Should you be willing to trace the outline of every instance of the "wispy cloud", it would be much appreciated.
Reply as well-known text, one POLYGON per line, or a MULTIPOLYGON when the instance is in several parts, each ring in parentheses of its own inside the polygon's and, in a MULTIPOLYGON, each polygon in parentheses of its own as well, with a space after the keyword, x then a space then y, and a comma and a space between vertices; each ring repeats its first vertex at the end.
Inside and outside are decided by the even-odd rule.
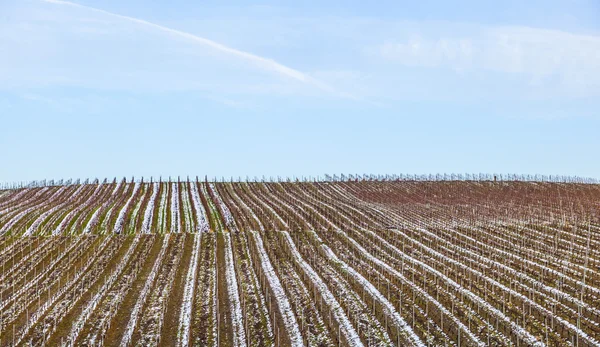
POLYGON ((311 77, 297 70, 279 63, 274 60, 243 51, 235 49, 220 43, 186 32, 174 29, 133 17, 113 13, 108 11, 79 4, 67 1, 57 0, 40 0, 44 2, 66 6, 76 7, 100 13, 124 20, 141 25, 147 26, 191 41, 247 60, 266 70, 272 71, 287 77, 313 86, 324 91, 337 94, 341 97, 346 95, 338 93, 331 87, 326 84, 311 77))
POLYGON ((423 36, 414 34, 408 39, 397 41, 392 40, 368 49, 369 53, 378 55, 387 61, 413 67, 449 68, 458 71, 486 70, 491 72, 508 73, 522 75, 529 79, 530 84, 535 85, 550 81, 580 92, 600 92, 600 37, 574 34, 561 31, 521 27, 480 27, 477 33, 470 36, 450 36, 446 34, 423 36))
POLYGON ((325 101, 346 105, 348 100, 371 106, 388 106, 405 101, 537 100, 596 98, 600 95, 600 36, 537 28, 398 18, 332 17, 288 15, 252 17, 243 6, 216 16, 212 10, 190 16, 181 13, 170 22, 163 18, 159 24, 64 0, 35 0, 27 6, 16 4, 8 20, 0 23, 0 90, 65 87, 117 92, 150 93, 191 92, 221 98, 224 104, 233 105, 266 96, 267 103, 295 98, 317 104, 325 101))

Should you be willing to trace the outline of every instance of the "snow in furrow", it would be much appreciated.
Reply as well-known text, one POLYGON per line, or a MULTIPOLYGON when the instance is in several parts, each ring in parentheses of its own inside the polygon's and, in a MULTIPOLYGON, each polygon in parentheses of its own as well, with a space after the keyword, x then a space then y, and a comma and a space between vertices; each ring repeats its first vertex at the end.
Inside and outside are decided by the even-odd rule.
POLYGON ((120 188, 124 181, 125 180, 121 180, 119 181, 118 181, 114 189, 111 194, 113 196, 118 192, 120 188))
POLYGON ((133 210, 130 214, 128 220, 128 228, 127 232, 130 234, 133 234, 138 232, 137 228, 136 230, 138 216, 142 206, 148 193, 148 188, 149 187, 144 185, 142 188, 142 192, 139 198, 135 204, 135 206, 133 210))
POLYGON ((24 293, 30 288, 35 285, 51 271, 60 261, 74 249, 80 244, 81 238, 79 238, 74 242, 56 258, 51 261, 43 271, 38 272, 35 277, 31 279, 24 285, 20 287, 17 291, 13 291, 12 295, 7 301, 6 299, 2 302, 0 302, 0 310, 2 310, 8 306, 8 304, 16 300, 24 293))
MULTIPOLYGON (((550 317, 555 315, 550 311, 533 301, 524 295, 490 278, 487 278, 477 271, 469 268, 470 271, 484 278, 493 285, 501 289, 506 292, 511 294, 526 302, 531 306, 544 313, 545 316, 550 317)), ((553 318, 565 326, 570 330, 574 332, 581 338, 593 345, 600 346, 600 342, 599 342, 574 325, 558 316, 553 318)), ((538 346, 543 346, 544 344, 540 342, 534 343, 529 339, 524 338, 529 336, 533 337, 522 327, 511 321, 510 324, 517 334, 525 339, 530 344, 538 346)), ((477 297, 480 300, 476 300, 483 306, 490 306, 490 310, 494 312, 496 317, 502 318, 502 313, 498 310, 494 308, 488 303, 477 297)), ((447 258, 449 262, 456 263, 456 265, 465 268, 467 267, 451 259, 447 258)), ((430 268, 427 264, 421 263, 426 268, 430 268)), ((465 290, 467 297, 469 292, 465 290)), ((433 269, 432 269, 434 271, 438 271, 433 269)))
MULTIPOLYGON (((97 225, 100 214, 107 204, 110 204, 114 198, 111 195, 108 200, 98 207, 88 222, 84 229, 83 234, 90 233, 92 229, 97 225)), ((101 228, 105 228, 114 207, 113 205, 106 213, 104 222, 101 226, 101 228)), ((126 186, 124 194, 129 189, 126 186)), ((120 188, 120 182, 119 185, 120 188)))
POLYGON ((165 233, 166 231, 166 213, 168 193, 169 188, 168 184, 164 184, 159 205, 158 214, 158 221, 157 226, 159 234, 160 233, 165 233))
MULTIPOLYGON (((298 207, 294 208, 284 201, 280 200, 278 197, 271 193, 270 197, 274 199, 278 203, 286 207, 291 211, 293 212, 294 216, 298 218, 304 222, 308 227, 310 230, 315 229, 314 226, 299 213, 298 214, 297 209, 300 208, 303 212, 304 210, 300 207, 298 207)), ((289 196, 293 198, 290 194, 289 196)))
POLYGON ((216 223, 215 228, 217 232, 222 231, 224 231, 225 227, 223 226, 221 218, 219 218, 219 214, 218 209, 214 204, 214 203, 208 191, 208 189, 206 185, 202 185, 202 193, 205 197, 208 205, 209 212, 211 216, 215 223, 216 223))
MULTIPOLYGON (((0 288, 4 288, 5 285, 10 286, 9 282, 5 282, 5 280, 11 277, 15 272, 19 273, 25 270, 25 273, 22 274, 20 278, 22 278, 32 271, 31 263, 29 263, 30 259, 35 259, 44 254, 44 251, 38 252, 38 250, 43 250, 49 247, 54 247, 54 243, 52 238, 46 238, 42 243, 35 246, 34 251, 29 252, 26 256, 22 257, 18 262, 19 265, 13 267, 7 271, 4 271, 0 276, 0 288), (25 267, 21 264, 27 264, 27 267, 25 267)), ((5 250, 3 248, 2 253, 6 252, 7 255, 12 254, 11 251, 13 249, 5 250)), ((17 282, 21 279, 17 279, 17 282)))
MULTIPOLYGON (((247 233, 243 232, 245 233, 240 233, 240 237, 243 244, 243 251, 249 265, 249 271, 250 281, 254 288, 254 292, 257 298, 259 310, 262 311, 262 317, 268 317, 268 312, 266 300, 265 296, 260 294, 260 284, 259 279, 257 275, 254 270, 254 262, 250 254, 249 243, 249 238, 247 237, 247 233)), ((264 322, 266 326, 269 338, 273 340, 273 331, 270 319, 266 318, 264 322)), ((250 335, 248 338, 250 339, 250 335)))
POLYGON ((19 213, 0 229, 0 234, 4 233, 8 231, 16 224, 26 215, 30 212, 36 209, 39 209, 41 205, 43 205, 48 201, 50 201, 57 196, 58 196, 68 187, 63 186, 42 202, 26 209, 19 213))
POLYGON ((283 234, 292 252, 292 254, 295 260, 305 272, 316 287, 333 313, 336 320, 339 324, 347 341, 350 346, 363 346, 359 336, 346 315, 343 309, 335 297, 321 278, 314 270, 302 257, 295 245, 288 232, 282 231, 283 234))
POLYGON ((222 233, 225 240, 225 255, 226 279, 228 295, 230 302, 230 308, 233 327, 232 326, 233 336, 233 346, 246 346, 246 340, 243 322, 243 317, 237 283, 230 235, 229 233, 222 233))
POLYGON ((183 211, 182 218, 184 226, 184 232, 195 232, 193 228, 193 215, 189 196, 190 182, 184 184, 184 188, 181 194, 181 198, 183 206, 183 211))
POLYGON ((89 204, 98 193, 104 184, 99 183, 97 187, 91 195, 85 201, 80 204, 66 215, 57 227, 52 233, 54 235, 58 235, 62 233, 69 222, 75 214, 87 207, 89 204))
MULTIPOLYGON (((511 330, 518 336, 527 343, 533 346, 544 346, 545 344, 539 341, 525 329, 511 320, 499 310, 467 289, 464 288, 460 285, 437 270, 426 264, 401 252, 378 235, 371 231, 364 229, 379 240, 398 255, 410 262, 416 264, 442 279, 445 283, 449 284, 452 288, 468 297, 490 313, 495 317, 504 322, 511 327, 511 330)), ((344 234, 347 239, 354 244, 357 245, 359 244, 353 239, 344 234)))
POLYGON ((142 233, 147 234, 151 233, 152 222, 154 214, 154 209, 160 188, 158 181, 153 184, 153 192, 148 203, 144 212, 144 218, 142 224, 142 233))
POLYGON ((282 224, 287 229, 289 229, 289 226, 277 212, 268 204, 261 199, 259 198, 252 192, 250 187, 248 187, 249 193, 249 195, 252 195, 255 199, 272 213, 282 224))
MULTIPOLYGON (((10 205, 22 197, 22 196, 27 194, 31 190, 27 189, 21 189, 20 191, 15 194, 6 201, 0 204, 0 208, 5 206, 10 205)), ((39 195, 40 194, 41 194, 49 189, 49 187, 44 187, 34 195, 34 197, 39 195)), ((27 202, 31 200, 31 198, 26 201, 24 202, 27 202)))
POLYGON ((234 188, 231 189, 234 199, 239 202, 242 206, 242 208, 243 208, 250 212, 250 213, 253 218, 257 223, 259 227, 260 231, 264 231, 264 225, 256 215, 254 211, 239 197, 234 188))
MULTIPOLYGON (((509 319, 500 311, 476 295, 466 289, 465 289, 438 271, 432 268, 424 263, 417 260, 398 251, 401 256, 406 258, 410 261, 415 262, 437 275, 452 286, 456 290, 466 295, 481 306, 494 314, 494 316, 499 318, 508 324, 515 333, 528 343, 535 346, 543 346, 544 344, 538 340, 525 329, 509 319)), ((320 216, 339 232, 342 232, 338 228, 315 209, 298 199, 294 199, 297 201, 308 207, 320 216)), ((373 235, 389 246, 392 247, 389 243, 371 231, 361 228, 360 229, 373 235)), ((344 234, 344 236, 355 243, 356 241, 344 234)))
POLYGON ((129 345, 137 324, 141 310, 154 283, 168 246, 170 239, 170 234, 166 234, 164 237, 160 252, 155 261, 142 290, 140 293, 132 311, 123 336, 120 343, 120 346, 124 347, 129 345))
POLYGON ((0 229, 0 234, 6 233, 8 231, 24 216, 39 207, 37 206, 33 206, 22 211, 14 217, 6 224, 0 229))
POLYGON ((80 185, 76 191, 71 195, 67 197, 66 201, 58 204, 49 210, 41 214, 27 230, 24 234, 24 236, 28 236, 33 234, 38 228, 46 219, 50 215, 62 208, 75 199, 78 194, 82 191, 85 185, 80 185))
POLYGON ((202 233, 194 233, 194 242, 191 260, 191 264, 188 271, 185 284, 183 302, 181 311, 179 327, 177 339, 178 341, 177 346, 187 347, 189 345, 190 331, 192 315, 192 310, 195 286, 200 248, 202 237, 202 233))
POLYGON ((24 236, 29 236, 33 234, 47 217, 57 211, 65 205, 65 203, 63 203, 55 206, 43 213, 39 216, 36 219, 30 226, 23 235, 24 236))
POLYGON ((118 267, 114 270, 110 276, 86 306, 73 325, 66 342, 63 342, 62 347, 69 346, 73 346, 85 324, 97 306, 104 295, 117 279, 126 266, 129 260, 133 254, 140 239, 141 234, 137 233, 127 252, 119 263, 118 267))
POLYGON ((179 197, 179 184, 175 182, 170 185, 172 186, 171 193, 171 211, 170 209, 171 217, 171 222, 170 231, 176 233, 180 233, 180 220, 179 197))
POLYGON ((325 252, 329 259, 338 264, 367 289, 372 296, 376 298, 379 303, 384 307, 386 315, 390 317, 394 322, 402 331, 411 344, 417 346, 426 346, 419 338, 412 329, 397 312, 393 305, 366 279, 359 273, 343 261, 339 259, 336 255, 322 240, 315 231, 311 231, 311 232, 317 240, 325 252))
MULTIPOLYGON (((338 226, 336 225, 327 218, 321 213, 317 210, 302 200, 295 196, 291 194, 287 195, 298 203, 314 212, 316 214, 328 224, 333 228, 338 228, 338 226)), ((340 214, 339 216, 347 219, 346 217, 340 214)), ((298 207, 303 210, 305 210, 300 206, 298 207)), ((322 202, 317 202, 317 204, 321 203, 322 202)), ((311 227, 312 231, 313 230, 315 229, 311 227)), ((301 218, 304 220, 303 216, 301 218)))
MULTIPOLYGON (((330 200, 335 201, 338 205, 342 205, 358 214, 362 217, 380 226, 383 224, 382 223, 367 215, 360 210, 351 205, 344 202, 339 198, 335 197, 331 192, 326 189, 322 189, 321 193, 329 198, 330 200)), ((332 205, 321 202, 323 204, 333 209, 332 205)), ((332 189, 332 185, 326 185, 327 188, 332 189)), ((311 197, 305 193, 307 192, 302 191, 304 194, 310 198, 311 197)), ((346 197, 339 193, 337 194, 345 198, 346 197)), ((350 222, 354 225, 358 225, 354 222, 350 222)), ((336 193, 338 191, 334 190, 336 193)))
POLYGON ((20 203, 15 204, 22 196, 29 192, 29 189, 24 189, 11 198, 10 200, 0 205, 1 207, 8 206, 0 210, 0 216, 3 216, 10 212, 20 208, 30 203, 50 189, 49 187, 44 187, 37 192, 32 196, 28 198, 24 201, 18 202, 20 203))
POLYGON ((99 206, 93 214, 89 221, 84 229, 83 234, 88 234, 97 221, 100 211, 101 213, 102 206, 99 206))
POLYGON ((213 183, 209 183, 209 187, 215 197, 224 217, 226 226, 231 230, 236 230, 236 225, 233 216, 227 206, 223 201, 213 183))
POLYGON ((125 220, 126 214, 130 205, 135 197, 141 186, 139 182, 136 182, 133 191, 131 195, 125 204, 121 209, 120 211, 114 227, 113 229, 113 233, 116 234, 121 234, 123 231, 125 220))
POLYGON ((461 322, 449 311, 440 303, 436 299, 432 297, 421 288, 410 281, 401 273, 393 268, 388 264, 382 261, 374 256, 354 240, 350 238, 341 230, 337 229, 336 231, 342 236, 351 242, 359 251, 363 255, 368 259, 409 285, 413 291, 417 292, 424 297, 435 306, 438 310, 442 312, 454 322, 473 342, 479 346, 485 346, 485 343, 483 342, 476 336, 461 322))
POLYGON ((52 233, 52 235, 57 235, 61 234, 68 223, 74 215, 82 209, 87 206, 87 200, 86 202, 82 204, 76 208, 70 211, 62 220, 52 233))
POLYGON ((255 231, 251 231, 255 240, 262 269, 267 279, 275 297, 278 306, 285 326, 290 338, 291 346, 296 347, 303 347, 304 345, 303 339, 295 316, 284 290, 272 266, 264 248, 262 240, 259 233, 255 231))
MULTIPOLYGON (((471 242, 471 245, 479 245, 484 248, 491 249, 495 252, 499 253, 503 256, 508 257, 532 266, 541 268, 550 273, 562 279, 566 279, 575 283, 580 287, 584 287, 585 289, 595 293, 596 294, 600 294, 600 289, 573 278, 561 272, 554 269, 538 263, 534 261, 524 258, 514 254, 495 247, 489 245, 475 239, 467 235, 460 233, 455 230, 451 230, 454 232, 460 234, 464 238, 471 242)), ((472 230, 478 230, 480 229, 474 228, 469 228, 472 230)))
MULTIPOLYGON (((454 245, 423 228, 418 228, 419 231, 447 245, 443 247, 449 248, 457 252, 465 253, 478 261, 491 267, 497 267, 501 268, 505 271, 531 285, 533 289, 543 296, 548 297, 548 296, 541 291, 552 293, 551 294, 555 297, 572 303, 583 308, 600 317, 600 311, 594 308, 574 297, 553 287, 548 286, 541 282, 500 262, 495 261, 462 247, 458 247, 454 245)), ((454 260, 446 257, 438 252, 435 253, 439 256, 452 262, 457 262, 454 260)), ((409 237, 402 232, 403 231, 393 229, 392 232, 409 237)), ((414 239, 410 239, 414 242, 422 247, 426 247, 426 246, 414 239)), ((553 298, 549 298, 550 300, 554 300, 553 298)), ((458 265, 463 267, 464 265, 458 265)))
MULTIPOLYGON (((573 271, 572 267, 579 269, 580 272, 588 272, 597 276, 599 272, 597 271, 595 266, 586 266, 567 260, 567 258, 576 257, 580 253, 585 254, 585 250, 587 247, 579 245, 575 242, 570 241, 570 246, 582 249, 583 252, 577 252, 573 250, 564 250, 568 256, 559 257, 553 256, 545 252, 538 251, 535 246, 533 247, 528 247, 528 252, 535 256, 540 260, 550 256, 551 261, 561 266, 566 266, 573 271)), ((520 229, 529 231, 533 233, 540 234, 540 232, 532 228, 525 226, 519 226, 520 229)), ((534 242, 539 245, 539 249, 543 249, 547 245, 535 239, 534 242)), ((498 225, 507 228, 508 224, 499 222, 498 225)), ((555 228, 547 227, 549 229, 560 232, 560 230, 555 228)), ((596 244, 590 246, 593 250, 598 247, 596 244)), ((573 238, 577 236, 574 234, 567 236, 573 238)), ((582 242, 587 242, 587 238, 583 238, 582 242)), ((590 243, 594 243, 592 239, 590 239, 590 243)), ((563 241, 558 241, 562 243, 563 241)))
POLYGON ((196 213, 196 232, 209 232, 209 225, 206 213, 200 197, 200 192, 199 194, 197 183, 192 183, 191 188, 193 207, 196 213))
MULTIPOLYGON (((81 277, 86 275, 87 270, 94 262, 89 260, 76 274, 73 278, 59 289, 52 297, 41 305, 36 312, 31 315, 25 329, 21 331, 19 335, 15 340, 15 346, 20 345, 23 339, 37 323, 41 317, 43 317, 46 313, 54 304, 65 293, 78 283, 81 277)), ((95 254, 100 254, 110 242, 108 236, 98 248, 101 251, 95 254)), ((66 346, 66 343, 61 346, 66 346)))

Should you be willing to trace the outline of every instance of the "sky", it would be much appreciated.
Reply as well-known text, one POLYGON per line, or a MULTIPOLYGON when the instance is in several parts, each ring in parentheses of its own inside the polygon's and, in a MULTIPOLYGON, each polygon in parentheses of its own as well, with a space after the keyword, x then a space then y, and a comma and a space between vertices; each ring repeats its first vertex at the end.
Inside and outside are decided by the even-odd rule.
POLYGON ((577 175, 600 179, 600 2, 580 0, 560 1, 357 1, 249 1, 45 0, 0 0, 0 182, 79 178, 210 176, 215 177, 297 177, 341 173, 527 173, 577 175))

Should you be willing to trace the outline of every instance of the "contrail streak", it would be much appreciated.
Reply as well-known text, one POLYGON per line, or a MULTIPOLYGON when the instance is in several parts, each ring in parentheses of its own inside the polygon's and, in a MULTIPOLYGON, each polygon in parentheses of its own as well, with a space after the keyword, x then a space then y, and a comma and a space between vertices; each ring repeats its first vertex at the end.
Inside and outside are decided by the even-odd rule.
POLYGON ((126 16, 95 8, 67 1, 59 0, 40 0, 43 2, 81 8, 115 17, 142 25, 148 26, 170 34, 176 35, 213 48, 242 58, 251 61, 265 69, 273 71, 285 76, 307 84, 313 85, 321 90, 337 94, 334 89, 319 81, 299 71, 281 64, 271 59, 266 58, 232 48, 211 40, 188 33, 132 17, 126 16))

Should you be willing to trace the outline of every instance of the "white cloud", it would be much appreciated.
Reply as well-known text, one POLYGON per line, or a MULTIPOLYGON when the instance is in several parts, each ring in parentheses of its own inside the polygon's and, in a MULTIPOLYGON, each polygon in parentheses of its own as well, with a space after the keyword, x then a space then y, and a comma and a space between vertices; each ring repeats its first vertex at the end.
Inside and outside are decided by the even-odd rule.
POLYGON ((418 67, 447 68, 458 70, 486 70, 494 72, 524 75, 532 85, 539 85, 547 82, 558 83, 579 93, 587 94, 600 92, 600 36, 578 35, 560 31, 539 29, 524 27, 481 27, 478 34, 470 36, 447 37, 442 33, 437 37, 431 35, 427 37, 415 35, 407 40, 387 42, 370 48, 369 53, 374 53, 388 61, 407 66, 418 67))
POLYGON ((390 105, 397 101, 462 101, 567 99, 600 96, 600 37, 524 27, 493 27, 466 23, 400 20, 353 17, 297 17, 275 16, 271 18, 236 15, 212 15, 209 10, 204 17, 190 19, 183 15, 161 25, 60 0, 44 0, 30 3, 32 7, 18 6, 8 21, 0 21, 0 90, 54 87, 68 87, 131 92, 173 92, 192 91, 218 99, 230 105, 259 96, 307 97, 316 104, 327 98, 339 103, 354 100, 373 105, 390 105))

